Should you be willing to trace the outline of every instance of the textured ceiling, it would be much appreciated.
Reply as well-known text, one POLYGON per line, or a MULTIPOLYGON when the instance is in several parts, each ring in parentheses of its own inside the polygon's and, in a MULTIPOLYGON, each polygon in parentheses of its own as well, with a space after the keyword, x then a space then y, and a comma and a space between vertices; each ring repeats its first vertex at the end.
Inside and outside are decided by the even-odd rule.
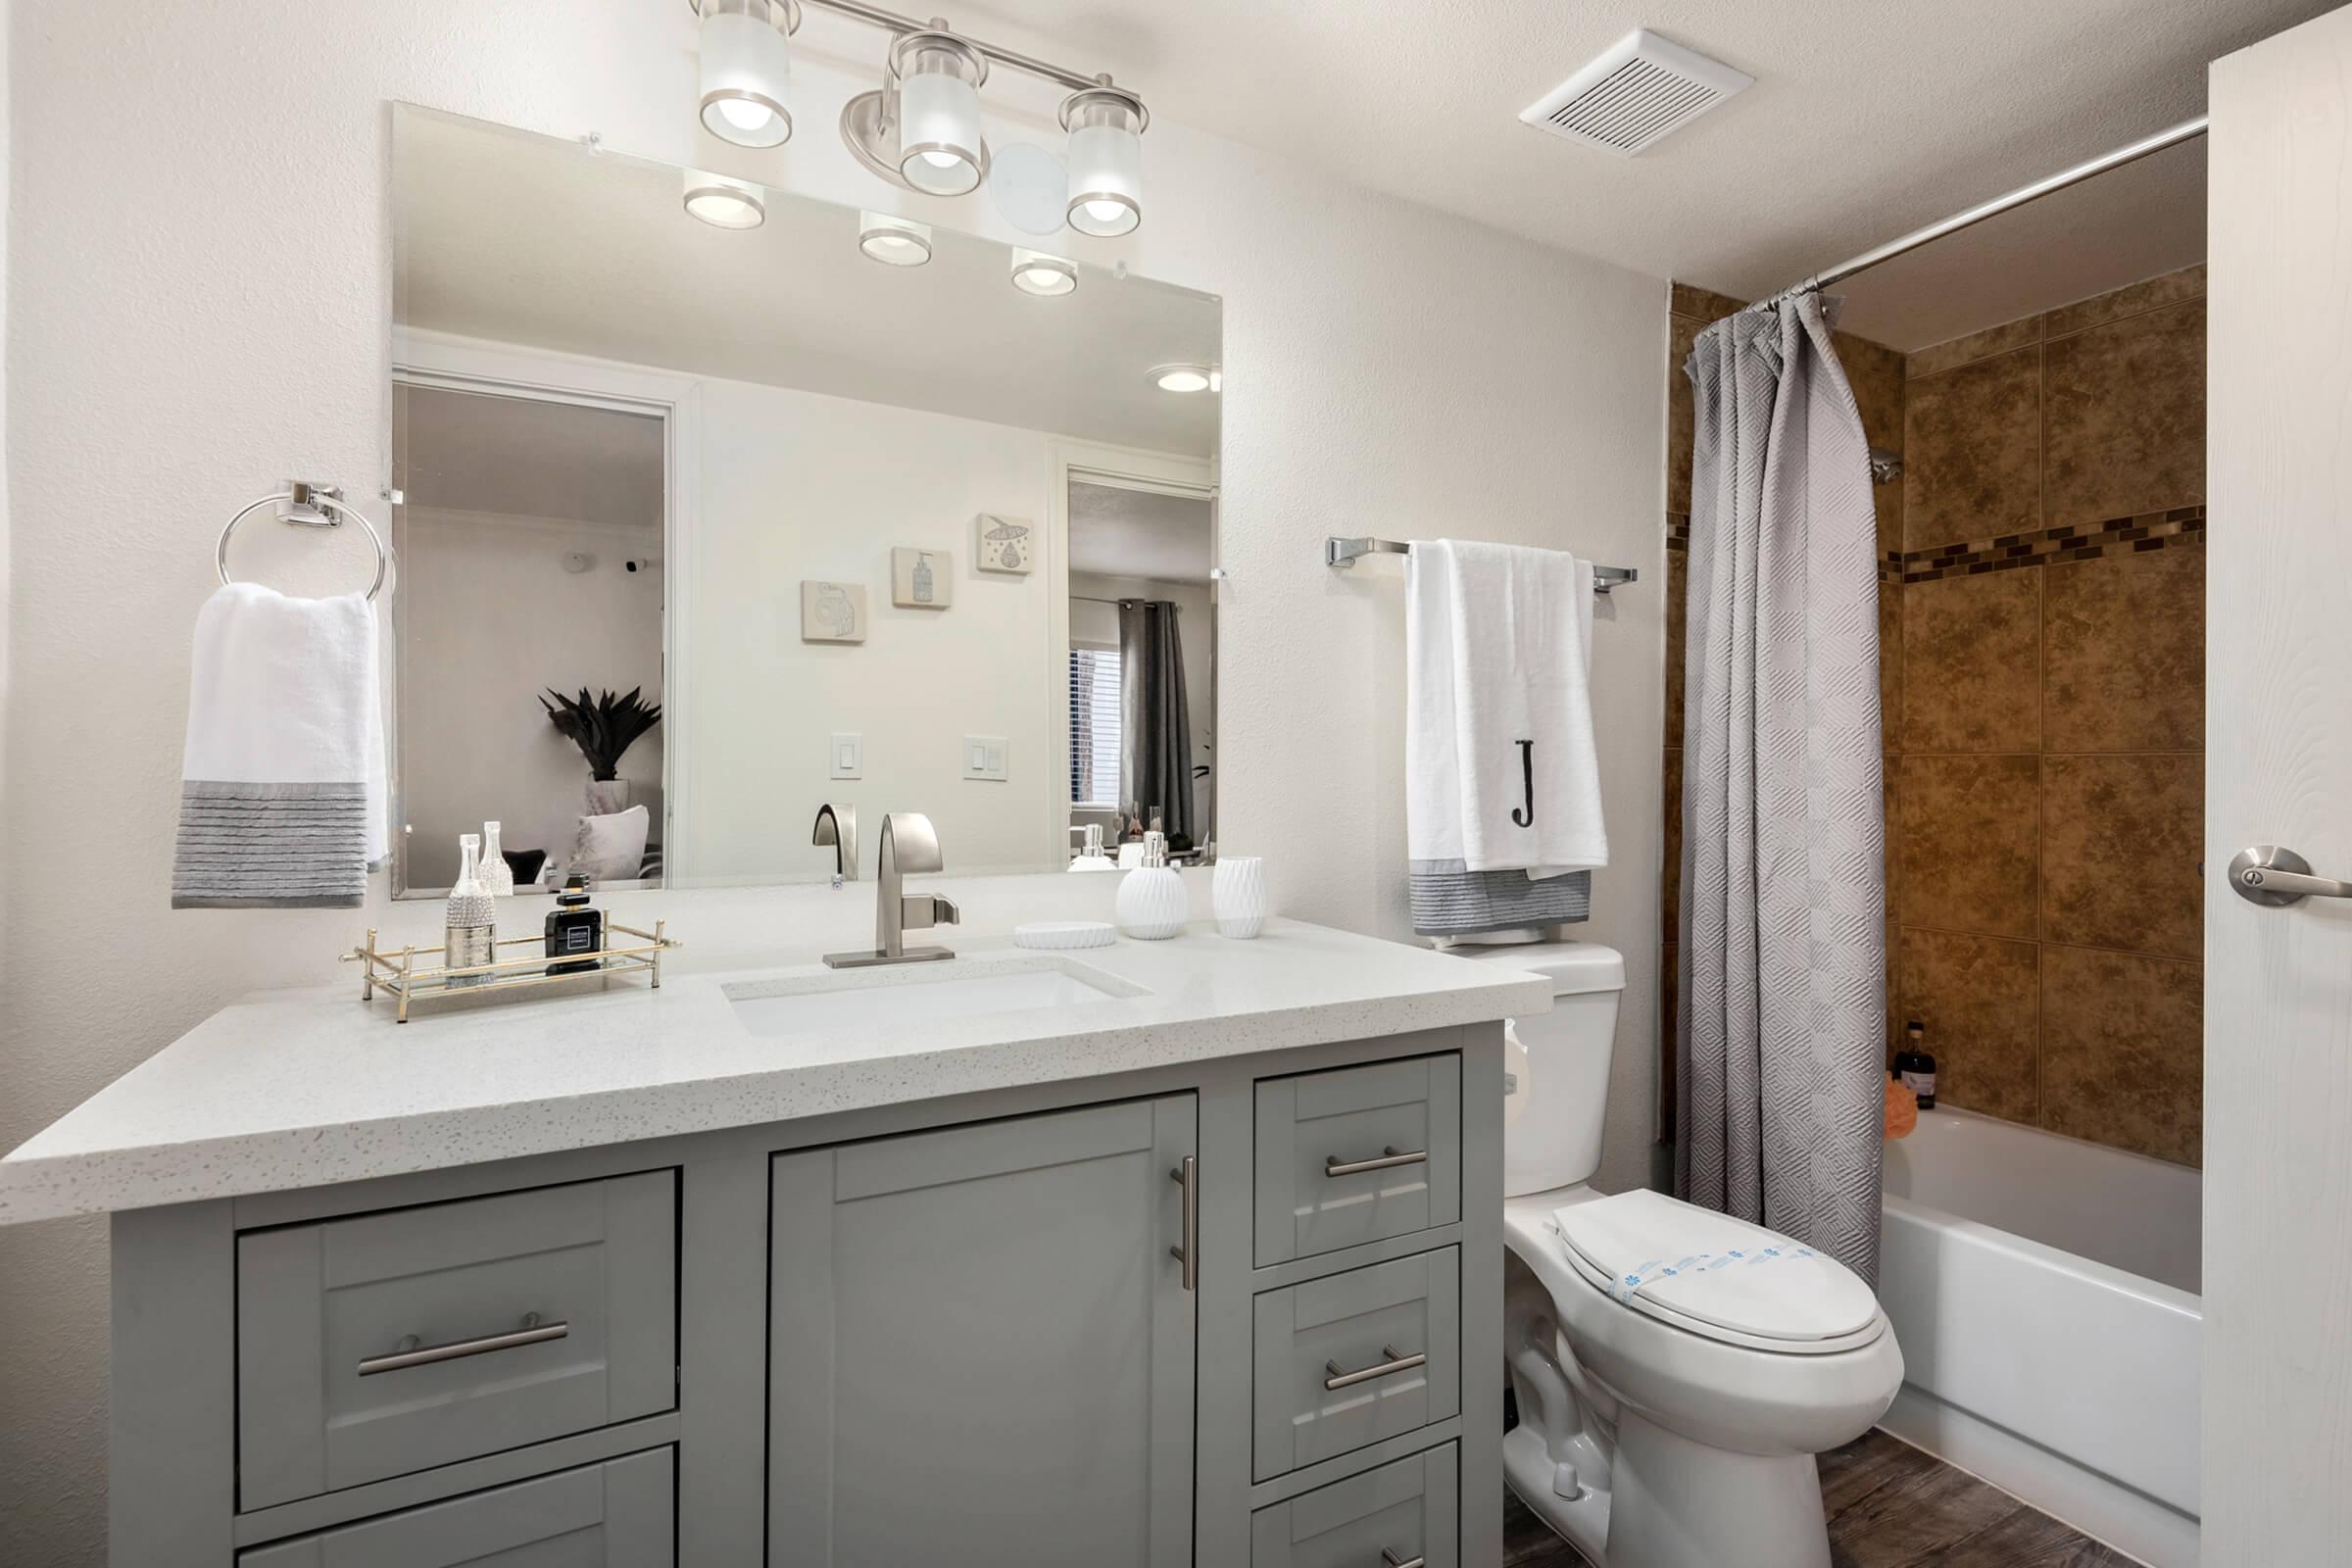
POLYGON ((1197 583, 1206 581, 1213 559, 1212 510, 1205 499, 1076 481, 1071 485, 1069 501, 1069 566, 1075 572, 1197 583))
MULTIPOLYGON (((1742 297, 1760 295, 1923 224, 2202 112, 2209 61, 2333 7, 2339 0, 1991 0, 1936 5, 1869 0, 992 0, 952 13, 964 30, 1116 74, 1145 93, 1155 115, 1296 158, 1348 179, 1568 249, 1742 297), (1645 26, 1758 77, 1745 93, 1631 161, 1574 145, 1521 125, 1517 113, 1633 26, 1645 26)), ((1967 323, 1931 271, 1906 290, 1855 288, 1856 329, 1907 348, 2197 260, 2180 218, 2202 209, 2202 156, 2190 149, 2144 175, 2138 201, 2099 212, 2116 229, 2053 251, 2045 228, 1980 236, 1970 267, 2011 274, 1967 323)))

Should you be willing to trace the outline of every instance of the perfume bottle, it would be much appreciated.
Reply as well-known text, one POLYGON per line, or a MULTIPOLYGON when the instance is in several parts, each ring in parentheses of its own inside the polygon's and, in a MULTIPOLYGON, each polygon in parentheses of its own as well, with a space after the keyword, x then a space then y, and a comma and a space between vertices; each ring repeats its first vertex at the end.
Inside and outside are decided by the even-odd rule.
POLYGON ((492 820, 484 823, 481 874, 484 885, 494 898, 514 895, 515 887, 513 869, 504 857, 502 850, 500 821, 492 820))
POLYGON ((912 598, 916 603, 927 604, 934 601, 934 575, 927 553, 918 554, 916 563, 911 573, 912 598))
MULTIPOLYGON (((494 900, 483 880, 480 865, 481 839, 477 834, 461 835, 461 871, 446 900, 444 960, 448 967, 461 968, 491 963, 496 959, 494 900)), ((491 977, 482 975, 454 976, 449 983, 453 987, 474 986, 491 977)))
MULTIPOLYGON (((604 912, 589 906, 588 880, 584 873, 571 873, 556 901, 558 907, 545 916, 545 951, 550 957, 598 953, 603 946, 604 912)), ((549 963, 546 972, 551 975, 591 972, 601 967, 601 958, 587 957, 572 961, 549 963)))

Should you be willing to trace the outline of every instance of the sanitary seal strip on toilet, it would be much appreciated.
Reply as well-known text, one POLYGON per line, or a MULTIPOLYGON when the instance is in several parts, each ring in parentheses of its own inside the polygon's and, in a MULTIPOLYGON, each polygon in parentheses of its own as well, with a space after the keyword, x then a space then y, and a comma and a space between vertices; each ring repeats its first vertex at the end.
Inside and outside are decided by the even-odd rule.
POLYGON ((1635 1191, 1555 1211, 1560 1236, 1588 1277, 1621 1302, 1701 1334, 1779 1344, 1789 1349, 1823 1349, 1874 1328, 1879 1314, 1875 1296, 1858 1277, 1832 1258, 1760 1227, 1648 1191, 1635 1191))

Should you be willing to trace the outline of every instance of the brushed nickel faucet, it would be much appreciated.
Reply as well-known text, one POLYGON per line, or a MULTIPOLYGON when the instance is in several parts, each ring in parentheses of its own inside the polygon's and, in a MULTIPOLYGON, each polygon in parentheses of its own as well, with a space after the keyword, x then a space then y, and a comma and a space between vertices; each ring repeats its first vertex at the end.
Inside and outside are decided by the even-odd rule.
POLYGON ((856 808, 852 806, 837 807, 828 803, 820 805, 812 831, 811 844, 816 847, 832 847, 836 849, 836 865, 830 884, 837 890, 847 881, 858 880, 858 831, 856 808))
POLYGON ((950 899, 927 895, 907 896, 903 893, 904 873, 937 873, 945 868, 935 829, 925 815, 910 812, 884 814, 878 853, 876 933, 873 950, 826 955, 822 961, 829 967, 842 968, 952 959, 953 951, 940 946, 905 947, 904 931, 959 922, 959 909, 950 899))

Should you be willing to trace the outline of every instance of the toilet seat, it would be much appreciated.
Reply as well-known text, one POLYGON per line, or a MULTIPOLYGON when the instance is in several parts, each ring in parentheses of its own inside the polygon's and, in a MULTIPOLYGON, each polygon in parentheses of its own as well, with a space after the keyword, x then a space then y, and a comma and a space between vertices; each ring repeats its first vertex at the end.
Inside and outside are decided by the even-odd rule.
POLYGON ((1782 1354, 1832 1354, 1867 1347, 1887 1331, 1874 1295, 1861 1280, 1835 1260, 1758 1226, 1647 1191, 1634 1191, 1555 1210, 1548 1225, 1564 1259, 1586 1285, 1619 1306, 1715 1343, 1782 1354))

